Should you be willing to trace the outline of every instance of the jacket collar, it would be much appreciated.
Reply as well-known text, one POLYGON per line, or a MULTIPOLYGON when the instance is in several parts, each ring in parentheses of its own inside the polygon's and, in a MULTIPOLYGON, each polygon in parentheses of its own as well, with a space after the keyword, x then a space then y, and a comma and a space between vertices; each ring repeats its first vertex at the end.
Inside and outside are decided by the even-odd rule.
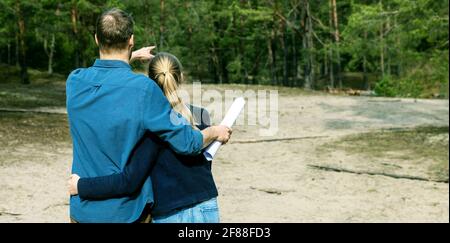
POLYGON ((127 63, 123 61, 119 60, 110 60, 96 59, 96 60, 93 66, 95 67, 108 68, 126 68, 131 69, 131 66, 127 63))

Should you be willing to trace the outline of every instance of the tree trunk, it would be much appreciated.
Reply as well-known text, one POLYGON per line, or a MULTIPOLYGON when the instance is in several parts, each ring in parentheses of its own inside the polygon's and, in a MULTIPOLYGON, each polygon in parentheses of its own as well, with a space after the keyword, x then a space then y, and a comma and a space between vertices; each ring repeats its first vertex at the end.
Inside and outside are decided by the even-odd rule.
MULTIPOLYGON (((298 66, 297 47, 296 34, 293 30, 292 35, 292 53, 293 61, 292 59, 293 76, 291 86, 297 86, 298 84, 298 66)), ((297 22, 298 20, 298 7, 296 7, 296 9, 294 11, 294 22, 297 22)))
MULTIPOLYGON (((385 58, 384 53, 385 49, 384 44, 384 24, 385 23, 381 22, 380 27, 380 65, 381 75, 383 79, 385 76, 385 58)), ((380 4, 381 11, 383 11, 383 4, 382 0, 380 0, 379 4, 380 4)))
MULTIPOLYGON (((243 76, 245 85, 246 84, 248 84, 249 78, 247 66, 245 62, 245 54, 246 56, 244 42, 242 38, 239 38, 239 51, 241 55, 240 54, 241 69, 240 76, 243 76)), ((242 34, 244 32, 244 28, 243 30, 245 24, 244 22, 244 18, 241 14, 241 16, 239 16, 239 21, 237 24, 239 30, 242 34)), ((245 8, 247 1, 245 0, 240 0, 240 6, 241 8, 245 8)))
POLYGON ((277 81, 275 69, 275 55, 273 46, 273 42, 272 37, 273 39, 273 33, 270 38, 269 36, 268 43, 268 50, 269 62, 270 70, 272 81, 271 80, 272 85, 277 85, 278 82, 277 81))
POLYGON ((230 83, 228 70, 227 67, 228 65, 228 61, 226 57, 222 57, 221 66, 221 68, 222 72, 221 70, 223 77, 223 82, 226 83, 230 83))
POLYGON ((159 50, 164 50, 164 44, 165 20, 165 0, 160 0, 160 43, 159 50))
POLYGON ((254 59, 254 64, 252 68, 250 73, 252 74, 252 79, 251 84, 255 85, 259 83, 257 78, 259 74, 260 68, 260 63, 263 50, 258 54, 257 55, 255 61, 254 59))
POLYGON ((368 80, 367 73, 367 59, 365 54, 363 57, 363 81, 365 85, 364 84, 365 88, 365 89, 369 91, 371 88, 368 80))
POLYGON ((11 45, 9 42, 7 45, 7 64, 10 65, 11 65, 11 45))
POLYGON ((311 16, 309 8, 309 3, 308 6, 308 38, 309 58, 309 66, 310 66, 309 70, 309 74, 310 88, 313 88, 315 84, 315 63, 314 50, 313 33, 313 29, 311 16))
MULTIPOLYGON (((395 60, 395 62, 394 60, 396 66, 395 71, 395 75, 397 76, 401 76, 402 62, 402 53, 398 50, 401 50, 401 46, 400 37, 398 33, 395 38, 394 56, 395 60)), ((397 24, 397 16, 395 16, 394 19, 394 26, 398 25, 397 24)))
POLYGON ((20 68, 19 57, 19 52, 20 54, 19 48, 20 50, 19 43, 19 32, 17 31, 15 35, 15 66, 18 68, 20 68))
POLYGON ((308 90, 313 88, 314 84, 314 58, 313 47, 314 49, 313 42, 313 31, 312 20, 310 10, 309 0, 305 0, 304 3, 304 8, 306 12, 305 19, 305 35, 303 39, 303 46, 306 51, 307 55, 306 54, 305 73, 305 77, 304 88, 308 90))
MULTIPOLYGON (((55 47, 55 34, 52 34, 51 37, 51 41, 50 46, 46 52, 48 53, 48 74, 53 74, 53 59, 55 47)), ((47 42, 45 39, 45 43, 47 42)), ((47 47, 44 48, 47 49, 47 47)))
POLYGON ((294 87, 298 85, 298 64, 297 53, 297 49, 296 45, 297 45, 296 41, 296 37, 295 33, 292 33, 292 53, 293 61, 292 65, 293 71, 292 77, 293 76, 291 84, 291 87, 294 87))
POLYGON ((273 24, 269 40, 270 40, 269 53, 271 69, 272 83, 274 85, 279 85, 279 81, 278 78, 279 72, 277 66, 277 50, 276 41, 278 38, 277 30, 278 30, 276 13, 279 11, 279 3, 278 1, 274 1, 273 18, 273 24))
POLYGON ((19 0, 17 0, 16 3, 16 11, 18 22, 18 27, 19 31, 18 35, 19 47, 20 51, 19 52, 19 61, 21 78, 21 82, 24 84, 28 84, 30 83, 27 69, 26 54, 26 50, 27 48, 25 40, 25 35, 26 31, 25 26, 25 21, 22 12, 21 8, 21 4, 19 0))
MULTIPOLYGON (((330 41, 329 54, 329 62, 330 62, 329 66, 330 84, 330 88, 335 88, 334 66, 333 49, 332 45, 332 40, 330 41)), ((332 0, 330 0, 329 3, 329 27, 331 31, 333 28, 333 9, 332 0)), ((333 35, 330 31, 330 37, 333 37, 333 35)))
MULTIPOLYGON (((391 59, 390 54, 389 47, 388 45, 384 45, 385 50, 383 51, 386 53, 387 63, 387 73, 390 77, 391 73, 391 59)), ((386 29, 389 30, 391 29, 390 16, 388 15, 386 22, 386 29)), ((388 13, 390 10, 389 5, 387 8, 388 13)), ((384 33, 383 34, 384 36, 384 33)))
POLYGON ((220 67, 219 57, 216 50, 217 49, 215 45, 214 41, 213 41, 211 49, 212 70, 212 74, 214 78, 214 83, 218 83, 222 84, 222 78, 221 74, 220 67))
POLYGON ((307 15, 309 16, 308 19, 309 19, 308 23, 308 36, 307 41, 308 39, 309 57, 309 82, 311 90, 314 87, 315 83, 315 64, 314 49, 313 36, 312 31, 313 33, 312 21, 310 15, 310 14, 307 15))
POLYGON ((287 47, 286 26, 283 25, 282 27, 284 31, 283 32, 281 38, 281 47, 283 50, 283 82, 282 80, 283 86, 288 86, 289 81, 288 74, 288 51, 287 47))
POLYGON ((342 89, 342 77, 341 70, 340 43, 340 36, 338 20, 337 8, 336 4, 336 0, 331 0, 332 2, 332 6, 333 18, 335 33, 336 50, 337 72, 337 80, 339 84, 339 88, 342 89))
POLYGON ((71 10, 71 17, 72 31, 74 38, 75 53, 74 64, 76 68, 80 67, 80 55, 81 55, 79 39, 78 34, 78 13, 76 3, 75 1, 72 5, 71 10))
MULTIPOLYGON (((221 25, 219 20, 213 21, 214 33, 218 33, 218 37, 214 38, 212 41, 212 56, 214 73, 213 74, 215 78, 214 79, 214 83, 217 83, 222 84, 224 80, 223 79, 222 64, 221 66, 222 58, 223 58, 221 54, 220 45, 219 41, 221 29, 221 25)), ((212 10, 214 12, 219 11, 220 2, 219 0, 215 0, 214 3, 212 10)))
POLYGON ((328 52, 326 48, 327 47, 324 47, 325 51, 323 53, 323 61, 321 69, 321 78, 326 78, 328 75, 328 52))
MULTIPOLYGON (((367 73, 367 48, 365 48, 363 55, 363 81, 365 85, 365 89, 368 90, 370 90, 371 89, 370 84, 368 80, 367 73)), ((366 44, 367 42, 367 37, 368 33, 366 29, 364 32, 364 38, 366 44)))

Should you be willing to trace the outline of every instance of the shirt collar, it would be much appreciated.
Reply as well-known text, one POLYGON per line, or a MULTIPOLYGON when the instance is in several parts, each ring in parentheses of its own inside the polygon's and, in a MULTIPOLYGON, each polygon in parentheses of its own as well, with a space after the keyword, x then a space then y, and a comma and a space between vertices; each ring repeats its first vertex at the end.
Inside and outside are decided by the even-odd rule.
POLYGON ((95 67, 108 68, 126 68, 131 69, 131 66, 127 63, 123 61, 119 60, 108 60, 96 59, 96 60, 93 66, 95 67))

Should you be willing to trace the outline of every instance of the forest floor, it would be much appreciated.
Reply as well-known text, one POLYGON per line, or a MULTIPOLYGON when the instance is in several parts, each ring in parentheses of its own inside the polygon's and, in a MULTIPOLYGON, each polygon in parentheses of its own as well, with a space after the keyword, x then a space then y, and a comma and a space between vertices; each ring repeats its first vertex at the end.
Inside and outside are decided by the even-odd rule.
MULTIPOLYGON (((222 222, 449 222, 449 189, 448 178, 449 100, 425 100, 337 96, 293 89, 257 86, 228 85, 224 86, 202 85, 202 89, 214 89, 223 93, 225 89, 279 89, 279 131, 274 137, 259 137, 259 127, 246 125, 235 126, 232 141, 220 150, 213 164, 213 172, 219 191, 219 202, 222 222)), ((70 172, 72 151, 64 103, 64 77, 50 78, 36 74, 33 84, 27 87, 9 82, 0 82, 0 222, 68 222, 68 197, 65 184, 70 172), (13 112, 21 109, 33 110, 38 112, 13 112)))

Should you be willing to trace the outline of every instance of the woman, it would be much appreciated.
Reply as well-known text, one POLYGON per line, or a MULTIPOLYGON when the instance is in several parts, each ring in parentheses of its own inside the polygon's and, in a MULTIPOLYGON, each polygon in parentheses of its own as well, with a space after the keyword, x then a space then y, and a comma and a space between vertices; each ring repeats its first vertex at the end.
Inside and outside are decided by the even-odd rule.
MULTIPOLYGON (((211 163, 206 160, 202 154, 195 156, 182 156, 174 153, 169 146, 152 134, 146 134, 132 153, 128 162, 122 173, 102 177, 80 178, 76 175, 72 175, 73 179, 69 180, 69 190, 72 195, 79 195, 82 200, 93 200, 129 196, 139 190, 146 179, 150 175, 152 179, 154 196, 154 203, 151 209, 152 220, 156 223, 219 223, 219 214, 217 200, 218 192, 211 171, 211 163)), ((202 130, 209 126, 209 114, 203 109, 185 105, 177 93, 180 84, 183 80, 182 67, 178 59, 173 55, 166 53, 159 53, 149 63, 149 77, 159 85, 175 111, 186 118, 194 128, 202 130)))

